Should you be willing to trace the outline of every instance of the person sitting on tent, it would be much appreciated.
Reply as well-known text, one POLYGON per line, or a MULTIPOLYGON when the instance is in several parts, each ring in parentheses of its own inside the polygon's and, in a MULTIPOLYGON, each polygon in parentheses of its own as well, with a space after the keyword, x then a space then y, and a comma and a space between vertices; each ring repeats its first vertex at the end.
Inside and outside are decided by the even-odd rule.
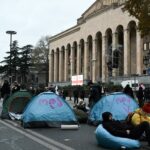
POLYGON ((75 105, 76 108, 81 110, 85 112, 87 112, 86 105, 86 104, 83 99, 79 98, 79 101, 77 105, 75 105))
POLYGON ((115 136, 127 138, 134 139, 140 139, 144 132, 146 133, 146 137, 148 144, 149 147, 150 145, 150 128, 149 123, 145 121, 136 126, 131 125, 126 122, 121 122, 117 120, 115 120, 113 119, 113 115, 109 112, 104 112, 102 115, 102 120, 103 118, 102 124, 105 129, 111 134, 115 136))
POLYGON ((143 122, 146 121, 150 124, 150 103, 145 103, 143 107, 141 108, 136 109, 135 112, 132 113, 128 115, 128 119, 132 124, 136 126, 137 125, 138 125, 143 122))
POLYGON ((73 110, 74 110, 75 113, 80 124, 81 123, 86 123, 88 118, 88 112, 87 114, 88 109, 86 108, 86 104, 82 98, 80 96, 78 104, 75 105, 73 110))

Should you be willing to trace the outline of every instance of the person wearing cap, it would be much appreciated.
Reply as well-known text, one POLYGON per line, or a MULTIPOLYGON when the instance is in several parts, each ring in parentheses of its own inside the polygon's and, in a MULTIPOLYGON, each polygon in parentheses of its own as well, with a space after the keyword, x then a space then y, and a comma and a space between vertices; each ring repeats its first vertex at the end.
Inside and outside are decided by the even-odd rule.
POLYGON ((150 146, 150 127, 149 123, 145 121, 136 126, 131 125, 133 124, 128 124, 127 122, 123 122, 116 120, 113 119, 113 115, 109 112, 104 112, 102 115, 102 120, 103 118, 102 123, 103 127, 111 134, 115 136, 122 137, 126 138, 135 139, 137 140, 141 138, 144 132, 145 132, 147 141, 148 141, 148 146, 150 146))
POLYGON ((134 125, 139 125, 141 122, 146 121, 150 124, 150 103, 145 103, 142 108, 138 108, 133 114, 131 118, 131 123, 134 125))

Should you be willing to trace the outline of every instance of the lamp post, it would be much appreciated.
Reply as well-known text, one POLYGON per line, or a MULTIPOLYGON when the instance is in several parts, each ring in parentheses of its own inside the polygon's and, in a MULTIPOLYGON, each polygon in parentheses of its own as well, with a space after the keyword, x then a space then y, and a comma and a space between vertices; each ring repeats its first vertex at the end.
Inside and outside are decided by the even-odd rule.
POLYGON ((12 43, 12 35, 16 34, 18 32, 10 30, 5 32, 7 33, 5 34, 9 34, 10 36, 10 62, 9 66, 10 68, 9 72, 9 76, 10 86, 12 82, 12 78, 11 67, 11 57, 12 43))

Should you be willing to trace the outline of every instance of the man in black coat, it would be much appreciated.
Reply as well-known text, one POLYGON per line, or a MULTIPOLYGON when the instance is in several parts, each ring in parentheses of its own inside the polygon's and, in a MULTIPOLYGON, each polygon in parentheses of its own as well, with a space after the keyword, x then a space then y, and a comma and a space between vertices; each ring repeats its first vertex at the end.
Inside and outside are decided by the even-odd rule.
POLYGON ((10 86, 8 81, 6 80, 5 80, 1 89, 0 88, 1 94, 1 96, 4 100, 8 98, 6 97, 9 97, 10 93, 10 86))
POLYGON ((99 99, 100 101, 101 95, 101 86, 97 85, 95 85, 92 83, 88 86, 90 87, 89 96, 89 107, 91 108, 96 104, 99 99))
POLYGON ((113 120, 113 117, 111 113, 109 112, 104 112, 102 115, 103 120, 102 123, 103 127, 110 133, 115 136, 123 137, 127 138, 136 139, 140 139, 144 132, 145 132, 147 141, 148 141, 148 145, 150 146, 150 126, 148 122, 143 122, 139 125, 135 126, 132 125, 127 123, 128 122, 122 122, 117 120, 113 120))

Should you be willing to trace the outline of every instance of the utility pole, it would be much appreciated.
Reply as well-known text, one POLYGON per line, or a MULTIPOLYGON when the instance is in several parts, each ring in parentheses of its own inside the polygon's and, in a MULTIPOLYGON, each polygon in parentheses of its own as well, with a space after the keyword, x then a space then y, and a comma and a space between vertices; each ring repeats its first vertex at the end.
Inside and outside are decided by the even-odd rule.
POLYGON ((9 78, 10 86, 12 83, 12 72, 11 67, 12 69, 11 64, 11 58, 12 44, 12 35, 16 34, 18 32, 14 31, 8 30, 10 31, 5 31, 7 32, 5 33, 10 35, 10 59, 9 68, 10 66, 9 74, 9 78))

